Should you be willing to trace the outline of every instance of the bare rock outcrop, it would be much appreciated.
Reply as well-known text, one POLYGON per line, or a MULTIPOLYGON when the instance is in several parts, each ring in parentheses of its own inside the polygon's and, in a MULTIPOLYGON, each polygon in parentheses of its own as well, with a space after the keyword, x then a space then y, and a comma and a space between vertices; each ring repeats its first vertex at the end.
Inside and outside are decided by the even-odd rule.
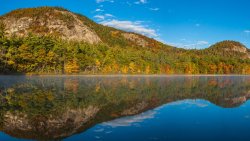
POLYGON ((122 36, 126 39, 135 43, 140 46, 145 47, 146 47, 150 44, 149 43, 138 35, 131 33, 123 33, 122 36))
POLYGON ((66 11, 62 11, 54 9, 53 11, 49 11, 42 14, 42 16, 32 16, 34 17, 28 16, 20 17, 20 18, 8 16, 3 18, 3 22, 6 26, 6 32, 8 36, 16 35, 17 36, 26 36, 30 33, 37 35, 54 35, 60 37, 65 40, 83 41, 89 43, 93 44, 101 42, 101 40, 97 34, 86 25, 85 25, 83 21, 78 18, 78 16, 70 12, 66 11))

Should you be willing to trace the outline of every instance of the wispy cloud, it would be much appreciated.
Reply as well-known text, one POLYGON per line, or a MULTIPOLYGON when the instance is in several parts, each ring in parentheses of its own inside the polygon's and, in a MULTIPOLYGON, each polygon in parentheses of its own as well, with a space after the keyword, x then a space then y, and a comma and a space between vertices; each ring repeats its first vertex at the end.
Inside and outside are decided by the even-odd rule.
POLYGON ((103 15, 95 15, 94 18, 98 20, 105 20, 105 16, 103 15))
POLYGON ((157 8, 149 8, 149 10, 154 11, 159 11, 161 9, 157 8))
POLYGON ((115 17, 111 14, 107 14, 109 13, 105 14, 105 17, 115 17))
POLYGON ((103 20, 115 17, 111 14, 105 13, 107 14, 99 14, 94 16, 94 18, 98 20, 99 21, 105 21, 103 20))
POLYGON ((109 2, 113 3, 115 1, 113 0, 96 0, 96 3, 109 2))
POLYGON ((250 32, 250 30, 245 30, 244 32, 249 34, 250 32))
MULTIPOLYGON (((132 32, 140 34, 153 38, 158 38, 157 30, 154 29, 149 27, 145 22, 141 21, 122 20, 117 19, 113 14, 106 13, 105 15, 104 11, 106 11, 104 8, 99 6, 95 11, 97 13, 94 17, 95 20, 97 20, 97 22, 106 26, 114 27, 115 28, 129 32, 132 32)), ((110 2, 114 2, 116 0, 96 0, 96 3, 110 2)), ((145 0, 135 0, 137 4, 145 4, 149 1, 145 0)), ((156 7, 154 8, 146 8, 152 11, 157 11, 160 9, 156 7)), ((127 1, 125 4, 131 5, 131 3, 127 1)))
POLYGON ((146 4, 147 2, 147 0, 138 0, 140 1, 136 1, 135 4, 146 4))
POLYGON ((196 45, 205 45, 209 44, 209 42, 205 41, 198 41, 197 40, 196 45))
POLYGON ((145 25, 143 25, 141 21, 134 21, 136 22, 130 21, 126 21, 114 20, 115 19, 111 20, 102 21, 101 24, 119 29, 124 30, 129 32, 133 32, 141 34, 147 36, 152 37, 156 37, 158 36, 156 32, 156 30, 149 28, 145 25))
POLYGON ((99 12, 103 12, 105 10, 98 8, 94 11, 99 12))
POLYGON ((181 42, 175 43, 167 42, 167 44, 178 47, 183 48, 190 49, 194 49, 203 48, 209 46, 209 42, 207 41, 199 40, 201 41, 193 41, 195 42, 185 40, 181 40, 181 42))

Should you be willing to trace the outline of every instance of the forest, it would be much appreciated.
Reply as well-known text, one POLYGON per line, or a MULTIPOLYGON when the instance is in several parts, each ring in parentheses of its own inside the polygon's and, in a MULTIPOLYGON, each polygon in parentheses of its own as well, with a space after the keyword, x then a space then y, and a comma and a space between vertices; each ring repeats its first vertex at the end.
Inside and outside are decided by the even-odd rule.
POLYGON ((66 41, 54 36, 47 35, 43 36, 38 36, 31 33, 24 37, 19 37, 15 36, 7 37, 5 31, 5 25, 0 23, 0 73, 3 74, 250 74, 250 59, 241 57, 243 54, 239 52, 223 51, 220 46, 234 44, 241 44, 237 42, 229 41, 225 41, 203 50, 188 50, 165 46, 148 48, 125 44, 115 44, 115 38, 113 39, 112 44, 105 43, 93 44, 82 42, 70 41, 66 41))

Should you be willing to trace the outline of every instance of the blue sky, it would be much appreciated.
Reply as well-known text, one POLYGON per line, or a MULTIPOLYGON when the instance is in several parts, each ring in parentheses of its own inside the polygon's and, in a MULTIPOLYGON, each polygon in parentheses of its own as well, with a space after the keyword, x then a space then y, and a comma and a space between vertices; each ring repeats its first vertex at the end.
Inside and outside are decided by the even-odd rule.
POLYGON ((44 6, 58 6, 63 7, 74 12, 82 14, 99 23, 129 31, 137 32, 175 46, 187 48, 204 48, 219 41, 226 40, 234 40, 242 42, 250 49, 250 16, 249 12, 250 4, 250 0, 0 0, 0 14, 2 15, 15 9, 22 8, 44 6))

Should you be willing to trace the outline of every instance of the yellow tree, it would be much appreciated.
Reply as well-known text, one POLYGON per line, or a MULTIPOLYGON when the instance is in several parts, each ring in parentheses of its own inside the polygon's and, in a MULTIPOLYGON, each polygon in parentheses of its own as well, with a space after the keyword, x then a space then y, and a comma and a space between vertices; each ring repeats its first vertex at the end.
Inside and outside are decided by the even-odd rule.
POLYGON ((131 73, 134 73, 136 71, 136 67, 134 62, 131 62, 129 65, 129 69, 131 73))
POLYGON ((110 65, 107 65, 103 67, 102 72, 104 73, 108 73, 112 72, 112 69, 110 65))
POLYGON ((80 68, 78 63, 76 59, 72 60, 74 61, 68 61, 65 65, 65 73, 69 74, 78 73, 80 72, 80 68))
POLYGON ((115 61, 112 66, 113 73, 114 72, 116 73, 119 72, 119 66, 115 61))
POLYGON ((185 70, 185 74, 192 74, 193 70, 192 66, 189 62, 187 65, 186 63, 185 70))
POLYGON ((165 69, 165 73, 168 74, 172 74, 173 72, 173 70, 172 70, 170 65, 166 65, 165 69))
POLYGON ((123 66, 121 69, 121 71, 123 74, 127 74, 128 72, 128 67, 127 66, 123 66))
POLYGON ((150 74, 150 70, 151 72, 150 67, 148 64, 145 69, 145 73, 148 74, 150 74))
POLYGON ((242 70, 242 74, 250 74, 250 65, 245 65, 242 70))
POLYGON ((217 73, 217 66, 213 64, 210 64, 209 67, 209 72, 210 74, 214 74, 217 73))

